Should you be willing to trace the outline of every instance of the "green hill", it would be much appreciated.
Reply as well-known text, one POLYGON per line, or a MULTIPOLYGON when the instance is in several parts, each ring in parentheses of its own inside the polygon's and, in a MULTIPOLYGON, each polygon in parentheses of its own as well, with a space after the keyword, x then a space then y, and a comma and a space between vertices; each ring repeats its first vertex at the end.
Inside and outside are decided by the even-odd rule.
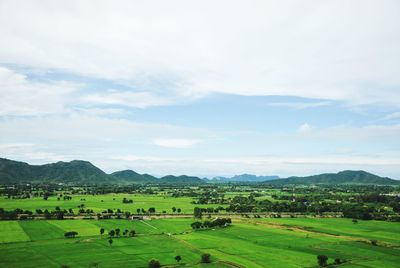
POLYGON ((177 176, 169 175, 159 179, 148 174, 140 174, 131 170, 118 171, 111 174, 106 173, 89 162, 80 160, 75 160, 68 162, 62 162, 40 165, 30 165, 27 163, 0 158, 0 184, 27 183, 33 183, 46 182, 57 183, 80 184, 143 184, 147 183, 166 184, 197 184, 206 182, 197 177, 185 176, 187 175, 177 176))
POLYGON ((159 180, 157 178, 148 174, 140 174, 132 170, 125 170, 121 171, 118 171, 111 174, 111 176, 112 176, 121 180, 123 180, 130 183, 155 183, 159 180))
POLYGON ((66 183, 108 183, 113 181, 113 178, 89 162, 86 161, 76 160, 69 162, 62 162, 62 161, 55 163, 40 165, 30 165, 26 163, 5 159, 0 159, 0 183, 7 183, 32 182, 44 182, 48 181, 66 183))
POLYGON ((183 175, 179 176, 167 175, 169 176, 165 176, 159 179, 159 183, 166 184, 164 183, 171 184, 201 184, 206 182, 205 180, 201 179, 198 177, 183 175))
POLYGON ((348 170, 335 173, 328 173, 310 176, 302 177, 291 177, 284 179, 279 179, 271 181, 267 181, 264 183, 273 184, 358 184, 391 185, 399 185, 400 181, 394 180, 386 177, 382 177, 363 171, 357 171, 348 170))

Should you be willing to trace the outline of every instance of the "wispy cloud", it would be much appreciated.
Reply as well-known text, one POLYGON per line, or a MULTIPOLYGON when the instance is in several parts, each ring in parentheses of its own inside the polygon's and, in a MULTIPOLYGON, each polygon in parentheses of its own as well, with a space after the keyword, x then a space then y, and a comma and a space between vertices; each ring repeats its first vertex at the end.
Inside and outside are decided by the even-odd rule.
POLYGON ((66 106, 71 100, 73 94, 79 90, 79 84, 71 82, 61 81, 42 82, 34 81, 30 81, 26 76, 11 69, 0 66, 0 116, 5 116, 9 115, 16 116, 31 116, 55 114, 65 112, 66 106))
POLYGON ((106 93, 99 93, 83 96, 82 99, 85 103, 91 104, 106 105, 118 105, 130 107, 145 108, 153 106, 161 106, 170 104, 174 103, 171 97, 161 97, 149 92, 132 92, 112 90, 106 93))
POLYGON ((268 106, 276 107, 280 107, 296 109, 300 109, 315 108, 325 106, 327 106, 331 104, 331 102, 327 101, 324 101, 320 102, 283 102, 269 103, 268 106))
POLYGON ((201 142, 201 140, 193 139, 168 139, 163 138, 159 139, 155 139, 153 142, 154 144, 162 147, 173 148, 190 148, 197 144, 201 142))

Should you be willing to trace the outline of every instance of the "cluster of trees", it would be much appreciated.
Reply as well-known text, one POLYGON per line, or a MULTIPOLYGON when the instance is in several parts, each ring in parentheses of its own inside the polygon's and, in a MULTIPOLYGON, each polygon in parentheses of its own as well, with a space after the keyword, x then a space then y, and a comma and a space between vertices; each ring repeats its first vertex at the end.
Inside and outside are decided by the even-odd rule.
POLYGON ((20 214, 24 214, 28 216, 27 217, 31 216, 33 214, 31 211, 27 210, 17 209, 8 211, 3 208, 0 208, 0 220, 17 220, 20 214))
POLYGON ((194 217, 197 218, 201 218, 204 212, 205 213, 219 213, 219 211, 225 210, 225 208, 221 206, 220 206, 216 208, 203 208, 195 207, 194 210, 194 217))
MULTIPOLYGON (((329 258, 325 255, 318 255, 317 258, 317 262, 320 267, 324 267, 329 266, 328 261, 329 258)), ((339 265, 344 263, 347 261, 337 258, 335 258, 333 264, 334 265, 339 265)))
POLYGON ((66 232, 64 233, 64 237, 69 238, 73 238, 77 235, 79 234, 75 231, 68 231, 70 232, 66 232))
MULTIPOLYGON (((153 259, 149 261, 148 266, 150 268, 160 268, 161 266, 160 261, 155 259, 153 259)), ((207 253, 203 253, 201 256, 200 262, 203 263, 211 263, 211 255, 207 253)), ((183 258, 179 255, 178 255, 174 258, 178 264, 180 262, 182 259, 183 258)))
POLYGON ((253 195, 245 196, 236 196, 232 198, 229 205, 226 209, 226 211, 241 213, 269 212, 308 213, 314 213, 319 214, 327 212, 332 212, 343 213, 343 217, 367 220, 375 219, 376 220, 381 220, 400 221, 400 200, 397 202, 398 197, 382 197, 377 194, 371 194, 366 196, 354 198, 355 201, 351 202, 338 202, 335 200, 331 200, 315 201, 320 198, 313 196, 306 196, 298 197, 292 196, 291 200, 279 201, 259 200, 255 199, 253 195), (392 211, 387 209, 388 205, 392 207, 392 211), (384 201, 387 203, 375 203, 379 201, 380 202, 384 201))
POLYGON ((201 222, 197 221, 192 223, 191 225, 192 229, 208 228, 223 227, 229 226, 232 222, 230 218, 218 218, 212 221, 207 221, 201 222))
MULTIPOLYGON (((121 237, 121 229, 119 228, 115 228, 117 229, 113 229, 108 232, 108 237, 111 238, 117 237, 121 237)), ((129 237, 134 237, 136 235, 136 231, 132 229, 133 230, 129 230, 125 229, 122 233, 122 236, 129 237)), ((104 228, 100 228, 100 234, 102 237, 105 231, 105 229, 104 228)))
POLYGON ((126 204, 129 203, 133 203, 133 200, 131 199, 128 200, 128 199, 124 197, 122 201, 122 203, 126 204))

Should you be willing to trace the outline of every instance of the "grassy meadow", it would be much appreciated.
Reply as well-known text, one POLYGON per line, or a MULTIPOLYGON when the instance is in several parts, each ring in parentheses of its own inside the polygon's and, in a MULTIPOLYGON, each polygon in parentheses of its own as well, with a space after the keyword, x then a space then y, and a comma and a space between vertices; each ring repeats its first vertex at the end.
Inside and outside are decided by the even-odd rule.
POLYGON ((6 210, 20 209, 34 211, 37 209, 47 210, 54 210, 56 206, 60 207, 62 209, 67 209, 71 208, 77 210, 79 205, 84 204, 86 209, 92 209, 96 213, 100 213, 105 210, 109 209, 127 211, 135 213, 138 208, 143 208, 146 210, 151 207, 155 207, 158 213, 165 211, 168 213, 172 213, 172 207, 180 208, 182 213, 193 213, 194 207, 215 207, 215 205, 199 205, 190 203, 195 200, 190 197, 173 197, 169 195, 157 194, 104 194, 102 195, 74 195, 72 200, 57 200, 57 196, 50 196, 47 201, 40 197, 35 197, 27 199, 9 199, 4 196, 0 197, 0 206, 6 210), (122 203, 123 198, 131 199, 134 203, 122 203))
POLYGON ((276 267, 294 267, 317 267, 316 256, 320 254, 328 255, 330 264, 336 258, 348 260, 340 267, 397 267, 400 260, 400 224, 376 221, 359 221, 356 225, 349 219, 338 219, 290 218, 288 219, 235 219, 232 226, 226 228, 194 231, 190 227, 191 219, 161 219, 142 221, 114 220, 68 220, 0 221, 0 258, 3 267, 60 267, 65 264, 71 267, 90 267, 96 264, 100 267, 146 267, 149 260, 156 257, 163 265, 173 266, 178 265, 174 259, 177 254, 182 256, 181 266, 192 267, 276 267), (136 230, 136 237, 128 237, 114 238, 110 247, 107 236, 108 231, 115 228, 136 230), (201 253, 211 253, 213 264, 199 264, 201 253), (68 231, 78 231, 78 237, 69 239, 64 238, 63 234, 68 231), (378 240, 378 247, 369 243, 370 238, 378 240), (100 227, 106 230, 102 237, 99 232, 100 227))

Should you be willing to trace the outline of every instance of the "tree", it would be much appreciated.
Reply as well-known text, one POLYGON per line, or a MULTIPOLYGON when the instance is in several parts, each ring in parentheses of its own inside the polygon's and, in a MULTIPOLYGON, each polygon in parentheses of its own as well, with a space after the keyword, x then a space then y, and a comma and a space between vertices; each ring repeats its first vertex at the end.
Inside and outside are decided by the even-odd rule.
POLYGON ((356 223, 357 225, 358 221, 357 219, 353 219, 352 221, 355 225, 356 223))
POLYGON ((182 259, 180 255, 176 255, 178 256, 175 256, 175 260, 179 263, 181 260, 182 259))
POLYGON ((115 233, 115 230, 110 230, 112 231, 108 231, 110 232, 108 233, 110 237, 114 237, 115 233))
POLYGON ((134 237, 136 234, 135 230, 131 230, 129 233, 129 235, 130 237, 134 237))
POLYGON ((176 207, 172 207, 172 212, 175 213, 176 211, 176 207))
POLYGON ((101 228, 100 231, 101 236, 104 234, 105 230, 104 228, 101 228))
POLYGON ((344 262, 340 259, 339 258, 335 258, 334 263, 334 264, 338 265, 344 262))
POLYGON ((328 257, 325 255, 319 255, 317 256, 318 264, 319 266, 323 267, 327 266, 328 257))
POLYGON ((201 208, 197 207, 195 207, 194 210, 194 217, 197 218, 201 218, 202 216, 202 212, 201 208))
POLYGON ((110 237, 108 241, 110 245, 111 246, 113 242, 113 241, 110 237))
POLYGON ((207 253, 203 253, 205 254, 202 254, 201 259, 201 263, 209 263, 211 262, 210 257, 211 259, 211 255, 207 253))
POLYGON ((78 233, 74 231, 69 231, 71 232, 66 232, 64 233, 64 237, 69 238, 74 238, 77 234, 78 236, 78 233))
POLYGON ((160 262, 157 260, 154 259, 150 260, 148 267, 149 265, 149 268, 157 268, 161 267, 160 262))
POLYGON ((118 238, 120 235, 120 230, 118 227, 116 230, 115 228, 115 233, 118 238))
POLYGON ((56 216, 57 220, 63 220, 64 218, 64 213, 60 211, 57 211, 56 216))
POLYGON ((178 213, 181 213, 181 209, 179 207, 177 210, 178 213))
POLYGON ((197 221, 198 222, 193 222, 191 225, 192 229, 198 229, 202 227, 204 225, 202 223, 197 221))
POLYGON ((137 214, 140 214, 141 210, 139 207, 136 211, 137 211, 137 214))

